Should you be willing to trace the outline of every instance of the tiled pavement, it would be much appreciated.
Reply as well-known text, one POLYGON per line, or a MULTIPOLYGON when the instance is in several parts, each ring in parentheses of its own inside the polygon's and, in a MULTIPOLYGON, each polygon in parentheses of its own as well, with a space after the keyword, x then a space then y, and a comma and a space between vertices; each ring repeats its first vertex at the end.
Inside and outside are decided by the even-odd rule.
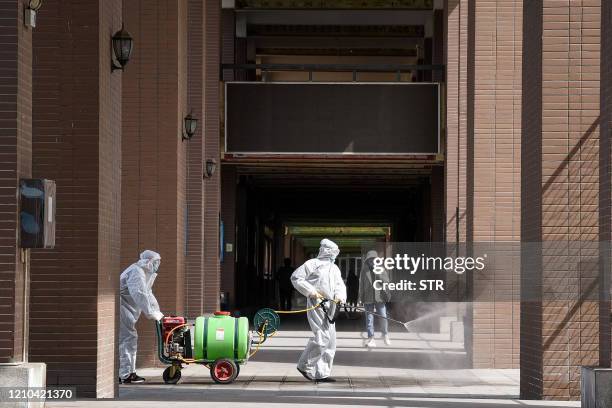
POLYGON ((47 403, 49 407, 109 406, 131 408, 136 407, 167 406, 164 401, 174 401, 172 407, 210 406, 221 407, 239 406, 243 407, 294 406, 310 406, 317 404, 336 406, 389 406, 439 408, 496 408, 536 406, 560 407, 579 406, 579 403, 553 403, 537 401, 518 401, 519 385, 519 370, 467 369, 462 344, 449 341, 448 334, 420 334, 394 331, 392 346, 387 346, 380 340, 376 349, 368 350, 363 347, 361 333, 354 331, 339 331, 338 336, 338 349, 333 374, 338 383, 314 384, 304 379, 295 369, 295 363, 309 336, 309 332, 302 330, 280 332, 264 344, 258 353, 241 370, 239 378, 231 385, 218 385, 213 383, 206 368, 202 366, 188 366, 182 372, 182 378, 178 385, 165 385, 161 379, 162 368, 139 369, 139 373, 148 379, 145 384, 120 387, 120 399, 111 401, 80 401, 69 403, 47 403))

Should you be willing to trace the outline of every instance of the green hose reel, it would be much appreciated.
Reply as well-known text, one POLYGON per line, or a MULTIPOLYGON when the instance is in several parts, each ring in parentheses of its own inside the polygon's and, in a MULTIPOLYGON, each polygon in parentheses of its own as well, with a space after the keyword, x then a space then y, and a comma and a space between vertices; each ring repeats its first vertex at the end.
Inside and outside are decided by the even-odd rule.
POLYGON ((268 336, 272 334, 277 331, 280 325, 280 318, 277 312, 272 309, 268 308, 264 308, 257 311, 254 316, 253 320, 254 328, 259 332, 265 336, 268 336))

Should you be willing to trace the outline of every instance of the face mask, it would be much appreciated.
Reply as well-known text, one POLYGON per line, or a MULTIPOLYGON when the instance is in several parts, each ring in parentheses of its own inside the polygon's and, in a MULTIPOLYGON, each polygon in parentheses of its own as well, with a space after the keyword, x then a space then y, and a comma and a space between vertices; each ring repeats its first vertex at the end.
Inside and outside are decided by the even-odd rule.
POLYGON ((337 257, 338 256, 340 251, 337 249, 332 249, 331 252, 331 259, 333 263, 337 257))
POLYGON ((160 261, 159 260, 156 260, 152 261, 152 272, 155 273, 158 271, 160 265, 160 261))
POLYGON ((148 288, 150 289, 152 288, 157 276, 157 273, 151 273, 147 283, 148 284, 148 288))

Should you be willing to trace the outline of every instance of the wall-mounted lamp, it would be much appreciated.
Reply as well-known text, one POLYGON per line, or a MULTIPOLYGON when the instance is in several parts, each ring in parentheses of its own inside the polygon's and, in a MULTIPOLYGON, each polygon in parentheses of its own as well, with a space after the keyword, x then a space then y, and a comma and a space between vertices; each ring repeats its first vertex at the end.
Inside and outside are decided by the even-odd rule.
POLYGON ((183 137, 182 135, 183 140, 188 140, 192 138, 196 131, 198 119, 193 117, 191 113, 189 113, 184 119, 184 126, 183 137))
POLYGON ((26 27, 31 28, 36 27, 36 17, 38 11, 42 5, 42 0, 30 0, 27 7, 25 8, 24 19, 24 23, 26 27))
POLYGON ((125 65, 128 63, 131 55, 133 44, 133 39, 127 30, 125 30, 122 23, 122 28, 112 36, 111 59, 111 71, 117 70, 123 70, 125 65))
POLYGON ((212 177, 215 172, 217 163, 214 159, 207 159, 205 165, 205 167, 204 178, 208 178, 212 177))

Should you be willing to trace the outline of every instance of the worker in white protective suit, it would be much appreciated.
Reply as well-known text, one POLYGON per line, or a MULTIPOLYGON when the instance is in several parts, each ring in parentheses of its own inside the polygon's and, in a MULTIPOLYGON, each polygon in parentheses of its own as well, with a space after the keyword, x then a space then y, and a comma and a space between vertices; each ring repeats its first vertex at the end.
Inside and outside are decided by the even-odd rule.
POLYGON ((163 317, 156 299, 152 291, 153 286, 161 260, 160 254, 150 250, 145 250, 139 255, 141 259, 124 270, 120 277, 120 315, 119 348, 120 365, 119 370, 119 383, 136 383, 146 380, 136 374, 137 338, 136 323, 142 311, 148 319, 161 320, 163 317))
MULTIPOLYGON (((327 239, 323 239, 320 244, 320 248, 317 258, 310 259, 292 273, 291 279, 293 286, 303 295, 307 297, 307 307, 310 308, 316 305, 323 299, 333 300, 339 304, 346 302, 346 288, 339 269, 333 262, 339 253, 338 245, 327 239)), ((330 323, 327 313, 320 307, 307 311, 307 316, 313 335, 299 359, 297 369, 308 380, 318 382, 336 382, 330 376, 336 348, 336 336, 335 323, 330 323)))

